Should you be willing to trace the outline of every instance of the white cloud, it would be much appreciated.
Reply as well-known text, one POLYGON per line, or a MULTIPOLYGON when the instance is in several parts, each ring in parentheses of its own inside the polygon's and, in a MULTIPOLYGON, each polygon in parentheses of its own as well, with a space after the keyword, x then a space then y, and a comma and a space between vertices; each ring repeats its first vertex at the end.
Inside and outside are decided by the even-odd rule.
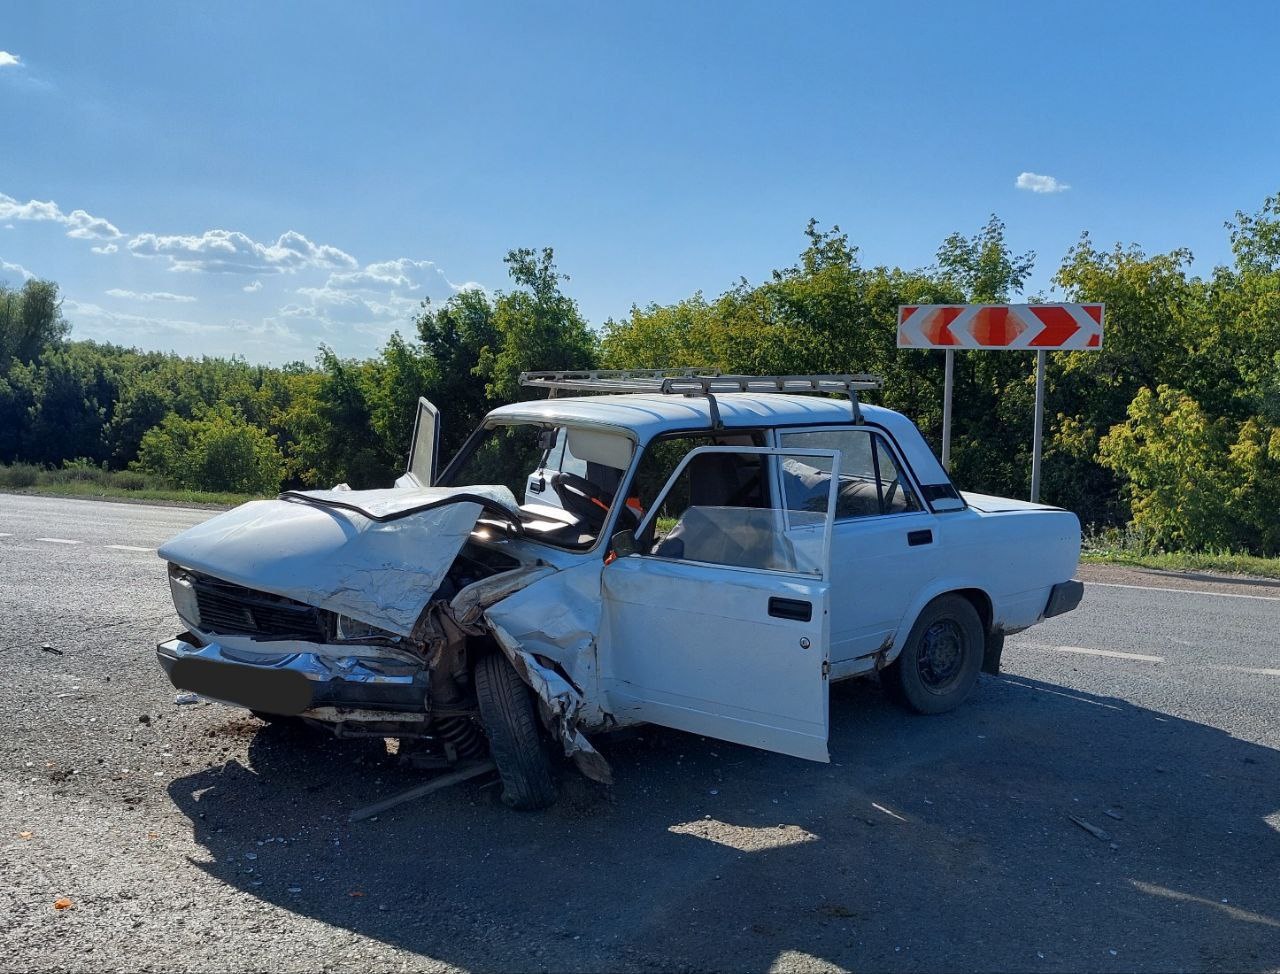
POLYGON ((358 266, 355 259, 337 247, 316 244, 295 231, 287 231, 271 244, 261 243, 238 231, 215 229, 199 235, 160 235, 152 233, 139 234, 128 242, 129 251, 138 256, 168 258, 170 270, 195 272, 234 273, 290 272, 305 268, 353 269, 358 266))
POLYGON ((252 293, 262 290, 263 285, 261 280, 256 280, 251 283, 243 287, 242 290, 247 293, 252 293))
POLYGON ((429 260, 417 260, 403 257, 390 260, 366 264, 362 270, 331 274, 325 288, 360 290, 384 290, 390 287, 408 290, 420 290, 424 288, 440 293, 449 294, 466 289, 469 285, 454 285, 434 262, 429 260))
POLYGON ((92 216, 82 209, 76 209, 66 216, 66 224, 69 228, 67 235, 74 238, 83 239, 114 239, 122 236, 121 232, 115 226, 105 219, 92 216))
POLYGON ((63 303, 63 310, 72 320, 73 327, 88 323, 92 330, 110 335, 126 332, 139 332, 155 334, 202 334, 215 333, 225 330, 226 325, 215 325, 187 320, 151 317, 134 314, 109 311, 96 304, 67 298, 63 303))
POLYGON ((33 278, 34 274, 21 265, 16 263, 11 263, 0 258, 0 279, 8 278, 9 273, 15 273, 19 275, 23 281, 33 278))
POLYGON ((176 294, 168 292, 137 292, 116 288, 105 291, 108 296, 145 302, 158 302, 191 303, 197 301, 196 297, 188 295, 176 294))
POLYGON ((20 57, 7 51, 0 50, 0 68, 15 66, 21 66, 21 61, 20 57))
POLYGON ((1052 176, 1033 173, 1024 171, 1020 173, 1015 182, 1016 188, 1030 191, 1034 193, 1047 194, 1063 192, 1069 190, 1071 187, 1052 176))
POLYGON ((102 255, 108 255, 116 253, 119 248, 115 243, 109 243, 104 245, 91 247, 90 250, 94 253, 102 255))
POLYGON ((50 221, 59 223, 68 228, 67 235, 79 239, 113 239, 121 237, 122 233, 110 222, 79 209, 66 213, 54 202, 33 200, 23 203, 0 192, 0 220, 39 221, 50 221))

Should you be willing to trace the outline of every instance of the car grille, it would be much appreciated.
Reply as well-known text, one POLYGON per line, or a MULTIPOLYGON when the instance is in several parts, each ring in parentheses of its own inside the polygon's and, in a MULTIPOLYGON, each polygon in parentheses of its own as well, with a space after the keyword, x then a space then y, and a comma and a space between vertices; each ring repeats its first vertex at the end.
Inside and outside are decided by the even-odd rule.
POLYGON ((321 610, 293 600, 240 586, 204 575, 192 574, 192 585, 196 594, 201 629, 211 633, 252 635, 261 638, 287 638, 324 643, 327 637, 325 619, 321 610))

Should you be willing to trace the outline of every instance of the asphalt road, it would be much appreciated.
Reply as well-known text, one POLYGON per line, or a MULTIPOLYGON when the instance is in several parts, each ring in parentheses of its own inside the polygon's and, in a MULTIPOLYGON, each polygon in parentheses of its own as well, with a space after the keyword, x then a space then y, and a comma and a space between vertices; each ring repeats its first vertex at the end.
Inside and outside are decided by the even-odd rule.
POLYGON ((346 823, 350 809, 421 780, 374 745, 309 739, 212 704, 180 706, 153 661, 153 644, 176 631, 156 544, 209 511, 0 495, 0 704, 11 717, 0 747, 0 966, 8 969, 315 970, 549 969, 1162 971, 1280 970, 1280 584, 1083 568, 1091 584, 1080 609, 1009 640, 1002 677, 984 677, 972 700, 952 715, 914 718, 888 704, 873 680, 832 690, 831 765, 812 764, 665 730, 604 745, 618 781, 610 793, 565 776, 560 804, 543 814, 515 814, 494 801, 492 788, 465 785, 354 826, 346 823))

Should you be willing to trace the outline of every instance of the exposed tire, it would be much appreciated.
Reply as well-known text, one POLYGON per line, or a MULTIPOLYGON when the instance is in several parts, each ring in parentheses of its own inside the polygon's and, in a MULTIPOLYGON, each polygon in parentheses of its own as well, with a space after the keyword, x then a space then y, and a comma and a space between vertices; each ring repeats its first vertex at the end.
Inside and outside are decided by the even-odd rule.
POLYGON ((539 724, 531 692, 505 656, 498 651, 482 658, 475 666, 474 685, 483 726, 503 787, 502 800, 510 807, 520 810, 533 810, 547 807, 554 803, 556 796, 549 759, 539 731, 539 724))
POLYGON ((955 709, 968 697, 976 684, 986 648, 984 630, 977 612, 968 600, 959 595, 943 595, 927 605, 915 623, 899 657, 881 672, 883 686, 894 700, 912 711, 923 714, 939 714, 955 709))

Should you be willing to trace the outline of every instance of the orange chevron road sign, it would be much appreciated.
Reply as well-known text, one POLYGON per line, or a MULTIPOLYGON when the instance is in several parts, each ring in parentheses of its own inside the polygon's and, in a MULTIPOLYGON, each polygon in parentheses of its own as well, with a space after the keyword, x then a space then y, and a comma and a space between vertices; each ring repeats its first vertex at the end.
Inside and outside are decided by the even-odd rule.
POLYGON ((905 305, 899 307, 897 343, 899 347, 931 349, 1042 350, 1096 349, 1101 348, 1104 304, 1035 304, 905 305))
POLYGON ((1036 379, 1030 495, 1032 501, 1039 501, 1047 354, 1049 350, 1101 349, 1104 311, 1104 304, 1055 303, 1046 304, 901 305, 898 310, 897 347, 945 350, 941 458, 944 468, 950 470, 951 419, 955 350, 1023 350, 1036 352, 1036 379))

